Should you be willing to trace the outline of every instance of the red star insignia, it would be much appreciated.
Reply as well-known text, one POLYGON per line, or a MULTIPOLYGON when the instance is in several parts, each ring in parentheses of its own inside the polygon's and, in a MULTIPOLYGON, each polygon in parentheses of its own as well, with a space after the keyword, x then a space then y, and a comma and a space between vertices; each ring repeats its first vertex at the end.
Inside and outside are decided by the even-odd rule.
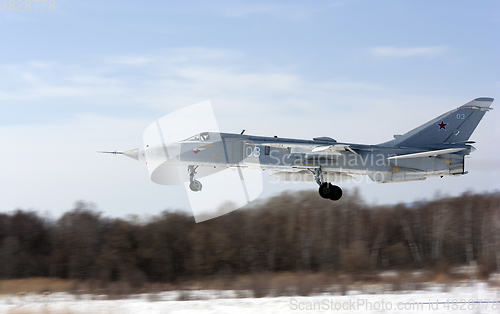
POLYGON ((446 125, 450 124, 448 123, 444 123, 444 120, 442 120, 441 123, 436 123, 439 127, 438 131, 442 129, 444 129, 446 132, 446 125))
POLYGON ((197 154, 202 151, 206 149, 204 148, 196 148, 192 150, 194 154, 197 154))

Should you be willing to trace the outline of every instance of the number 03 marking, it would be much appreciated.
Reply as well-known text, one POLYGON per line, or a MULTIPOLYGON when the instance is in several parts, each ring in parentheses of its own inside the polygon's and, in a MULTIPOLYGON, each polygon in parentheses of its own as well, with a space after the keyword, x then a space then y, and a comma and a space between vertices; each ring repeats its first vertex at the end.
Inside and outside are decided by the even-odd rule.
POLYGON ((463 119, 461 120, 465 119, 465 114, 457 114, 456 117, 458 119, 463 119))
POLYGON ((246 148, 246 153, 247 157, 251 156, 258 157, 260 156, 260 147, 255 147, 253 148, 249 146, 247 147, 246 148))

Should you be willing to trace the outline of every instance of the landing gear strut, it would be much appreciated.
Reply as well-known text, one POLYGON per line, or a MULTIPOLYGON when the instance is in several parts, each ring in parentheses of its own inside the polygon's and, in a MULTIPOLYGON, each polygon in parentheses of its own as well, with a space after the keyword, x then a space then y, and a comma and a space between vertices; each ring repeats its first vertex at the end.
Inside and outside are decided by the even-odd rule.
POLYGON ((319 185, 319 193, 322 198, 329 199, 335 201, 339 200, 342 196, 342 190, 339 186, 333 185, 329 182, 324 182, 322 173, 321 168, 316 168, 314 172, 312 170, 308 170, 310 171, 314 174, 316 183, 319 185))
POLYGON ((190 177, 190 184, 189 186, 192 191, 196 192, 201 191, 202 187, 202 186, 201 182, 195 179, 196 171, 196 170, 198 167, 197 165, 196 167, 191 165, 189 167, 188 165, 188 170, 190 177))

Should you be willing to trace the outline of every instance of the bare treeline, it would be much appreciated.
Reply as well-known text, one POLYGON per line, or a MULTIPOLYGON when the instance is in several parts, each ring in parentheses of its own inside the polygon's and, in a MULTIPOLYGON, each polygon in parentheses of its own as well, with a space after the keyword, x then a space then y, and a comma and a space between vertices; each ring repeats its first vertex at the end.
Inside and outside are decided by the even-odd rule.
POLYGON ((197 224, 189 213, 167 212, 148 220, 109 218, 94 210, 91 204, 78 202, 73 209, 54 221, 35 212, 18 210, 9 214, 0 214, 0 279, 42 276, 75 279, 98 279, 106 281, 126 281, 138 286, 147 281, 173 282, 179 280, 211 276, 288 271, 318 271, 365 272, 384 269, 439 268, 444 272, 452 265, 462 265, 476 260, 483 274, 498 270, 500 266, 500 193, 478 194, 466 193, 457 197, 446 197, 427 202, 393 206, 367 206, 356 193, 349 193, 339 202, 326 201, 318 197, 314 191, 286 193, 249 208, 239 210, 212 220, 197 224))

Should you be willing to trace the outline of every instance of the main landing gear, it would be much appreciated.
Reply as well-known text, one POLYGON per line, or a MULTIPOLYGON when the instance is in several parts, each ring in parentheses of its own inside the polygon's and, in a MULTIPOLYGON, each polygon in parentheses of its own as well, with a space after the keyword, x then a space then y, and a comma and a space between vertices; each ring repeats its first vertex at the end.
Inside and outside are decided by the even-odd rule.
POLYGON ((329 182, 324 182, 322 172, 320 168, 316 168, 314 172, 310 170, 314 174, 316 183, 319 185, 319 193, 322 198, 329 199, 335 201, 339 200, 342 196, 342 190, 339 186, 333 185, 329 182))
POLYGON ((322 198, 329 199, 335 201, 339 200, 342 196, 342 190, 339 186, 333 185, 329 182, 325 182, 320 185, 319 189, 319 193, 322 198))
POLYGON ((191 165, 189 167, 188 165, 188 170, 190 177, 190 184, 189 186, 192 191, 196 192, 201 191, 202 187, 202 186, 201 182, 195 179, 196 171, 196 170, 198 167, 197 165, 196 167, 191 165))

